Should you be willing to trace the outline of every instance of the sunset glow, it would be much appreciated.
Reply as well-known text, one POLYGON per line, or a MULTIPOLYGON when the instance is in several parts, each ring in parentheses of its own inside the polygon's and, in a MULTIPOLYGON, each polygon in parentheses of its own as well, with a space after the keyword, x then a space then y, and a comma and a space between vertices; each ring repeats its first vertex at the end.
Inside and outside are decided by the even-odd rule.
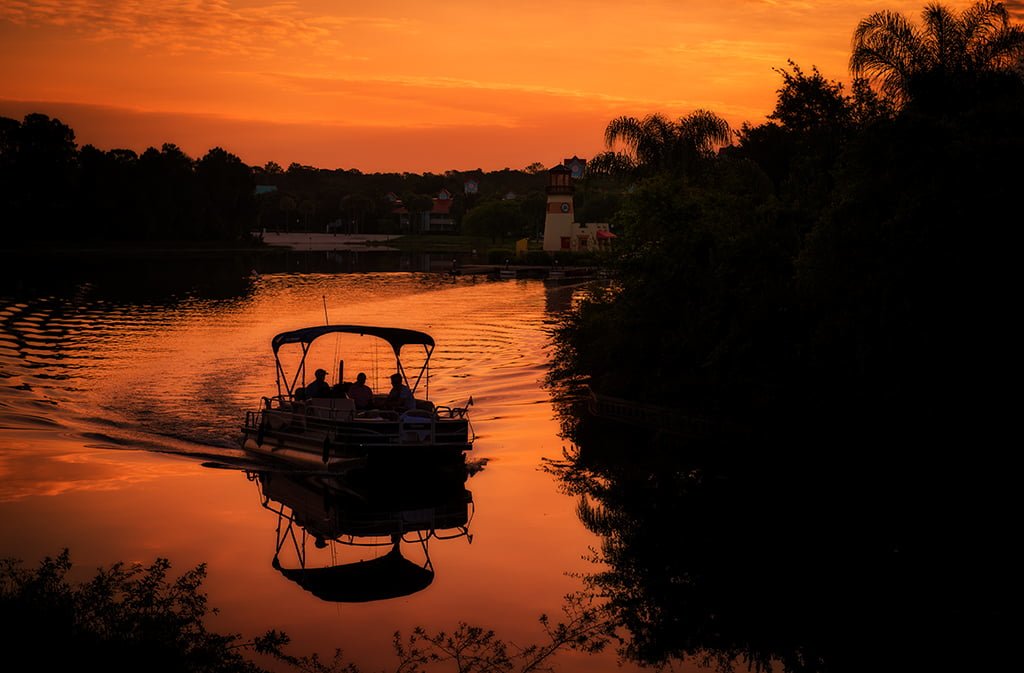
MULTIPOLYGON (((791 59, 807 71, 814 65, 828 78, 847 81, 850 38, 858 20, 880 9, 899 11, 916 20, 925 3, 887 0, 865 2, 756 0, 709 4, 692 0, 628 3, 572 0, 511 2, 498 6, 461 0, 437 4, 394 0, 360 4, 319 0, 9 0, 0 6, 0 115, 21 119, 27 113, 42 112, 73 127, 80 145, 137 150, 172 142, 195 157, 218 145, 253 165, 298 163, 325 168, 354 168, 367 172, 520 168, 536 160, 548 165, 568 155, 589 156, 602 149, 602 131, 611 117, 661 112, 674 117, 702 108, 716 112, 736 127, 745 121, 759 123, 771 111, 780 79, 774 71, 791 59)), ((1019 21, 1024 3, 1006 3, 1019 21)), ((957 10, 973 3, 956 0, 943 3, 957 10)))

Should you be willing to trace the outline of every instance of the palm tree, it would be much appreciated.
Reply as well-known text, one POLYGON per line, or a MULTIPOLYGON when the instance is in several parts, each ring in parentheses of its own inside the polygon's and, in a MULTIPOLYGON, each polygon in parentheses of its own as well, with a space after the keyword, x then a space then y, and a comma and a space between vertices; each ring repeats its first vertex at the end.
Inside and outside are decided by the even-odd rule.
POLYGON ((697 110, 675 122, 660 113, 651 114, 641 119, 628 116, 620 116, 610 121, 605 130, 605 143, 609 150, 593 158, 588 165, 589 170, 598 172, 642 174, 663 171, 688 173, 698 161, 712 157, 717 148, 730 142, 731 132, 727 122, 710 111, 697 110), (615 151, 616 144, 622 144, 623 150, 615 151))
POLYGON ((298 206, 295 198, 289 195, 282 195, 279 201, 279 208, 284 214, 284 231, 289 233, 290 229, 291 213, 296 210, 298 206))
POLYGON ((983 0, 958 13, 937 3, 928 4, 922 12, 922 26, 916 26, 901 14, 887 10, 874 13, 861 21, 854 32, 850 67, 854 77, 865 77, 879 87, 882 94, 898 106, 930 93, 943 92, 954 95, 962 87, 989 73, 1008 72, 1024 59, 1024 30, 1018 25, 1010 25, 1008 11, 1003 3, 983 0))

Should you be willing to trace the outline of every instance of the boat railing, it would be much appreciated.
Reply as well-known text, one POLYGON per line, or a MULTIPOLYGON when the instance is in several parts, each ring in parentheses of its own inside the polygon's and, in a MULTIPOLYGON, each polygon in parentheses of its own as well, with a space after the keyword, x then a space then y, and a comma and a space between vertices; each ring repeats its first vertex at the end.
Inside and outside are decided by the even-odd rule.
POLYGON ((399 437, 401 442, 427 442, 434 443, 436 439, 436 414, 430 411, 415 409, 402 413, 399 417, 399 437))
POLYGON ((274 408, 276 401, 276 407, 281 408, 292 401, 288 395, 276 395, 274 396, 264 396, 262 399, 262 405, 264 409, 269 409, 274 408))
POLYGON ((439 405, 434 409, 435 415, 439 418, 464 418, 468 412, 468 407, 455 407, 443 405, 439 405))
POLYGON ((468 416, 468 406, 444 405, 437 406, 417 399, 417 408, 405 411, 383 408, 356 411, 354 400, 347 398, 315 398, 304 400, 293 400, 288 396, 280 395, 271 397, 263 397, 260 408, 246 412, 245 425, 246 432, 257 433, 257 441, 262 444, 265 432, 285 432, 302 436, 309 432, 321 432, 333 436, 341 426, 354 422, 361 430, 346 430, 345 432, 398 432, 393 441, 403 444, 429 444, 474 441, 475 435, 468 416), (392 430, 383 429, 390 425, 392 430))

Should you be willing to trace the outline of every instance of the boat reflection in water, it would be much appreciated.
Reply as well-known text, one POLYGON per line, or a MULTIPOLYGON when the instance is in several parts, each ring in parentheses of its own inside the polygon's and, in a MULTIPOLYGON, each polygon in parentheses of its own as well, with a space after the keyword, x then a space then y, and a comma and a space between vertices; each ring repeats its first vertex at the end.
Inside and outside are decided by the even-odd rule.
POLYGON ((407 471, 371 470, 342 475, 323 472, 249 471, 248 476, 260 486, 262 506, 278 516, 273 565, 282 575, 325 602, 366 602, 407 596, 427 588, 434 580, 434 569, 427 550, 430 540, 465 537, 469 543, 473 540, 468 529, 473 511, 472 493, 464 486, 469 473, 464 462, 453 466, 450 462, 433 470, 407 471), (403 554, 403 547, 423 558, 418 563, 403 554), (353 559, 338 563, 350 554, 353 559))

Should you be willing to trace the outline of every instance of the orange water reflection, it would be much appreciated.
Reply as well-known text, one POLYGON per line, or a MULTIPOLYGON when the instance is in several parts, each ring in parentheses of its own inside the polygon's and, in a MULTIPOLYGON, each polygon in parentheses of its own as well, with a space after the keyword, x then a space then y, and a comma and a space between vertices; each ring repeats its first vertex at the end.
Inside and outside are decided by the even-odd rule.
MULTIPOLYGON (((543 613, 558 616, 563 596, 579 588, 573 574, 594 568, 584 557, 595 540, 577 520, 574 500, 559 493, 550 476, 538 469, 542 458, 560 456, 563 444, 548 395, 540 386, 548 355, 548 327, 554 312, 571 302, 573 289, 531 281, 496 282, 470 278, 446 279, 424 274, 307 275, 283 274, 253 278, 250 294, 238 299, 135 306, 50 297, 0 305, 0 362, 6 375, 0 398, 0 554, 34 562, 67 546, 80 576, 117 560, 149 562, 159 555, 170 559, 178 571, 207 562, 210 604, 220 609, 211 628, 252 635, 274 627, 292 635, 295 652, 331 654, 337 646, 366 671, 392 667, 391 634, 418 626, 449 630, 462 621, 495 629, 506 640, 527 644, 543 638, 536 619, 543 613), (429 332, 437 342, 430 379, 430 394, 437 402, 473 400, 472 419, 478 437, 470 458, 487 466, 465 482, 473 498, 472 536, 430 546, 434 580, 422 591, 389 600, 352 604, 321 601, 272 568, 277 518, 261 505, 261 490, 239 469, 205 469, 200 461, 241 458, 237 442, 243 414, 274 388, 270 338, 279 332, 324 322, 325 300, 330 322, 408 327, 429 332)), ((567 656, 558 670, 591 670, 594 661, 567 656)))

